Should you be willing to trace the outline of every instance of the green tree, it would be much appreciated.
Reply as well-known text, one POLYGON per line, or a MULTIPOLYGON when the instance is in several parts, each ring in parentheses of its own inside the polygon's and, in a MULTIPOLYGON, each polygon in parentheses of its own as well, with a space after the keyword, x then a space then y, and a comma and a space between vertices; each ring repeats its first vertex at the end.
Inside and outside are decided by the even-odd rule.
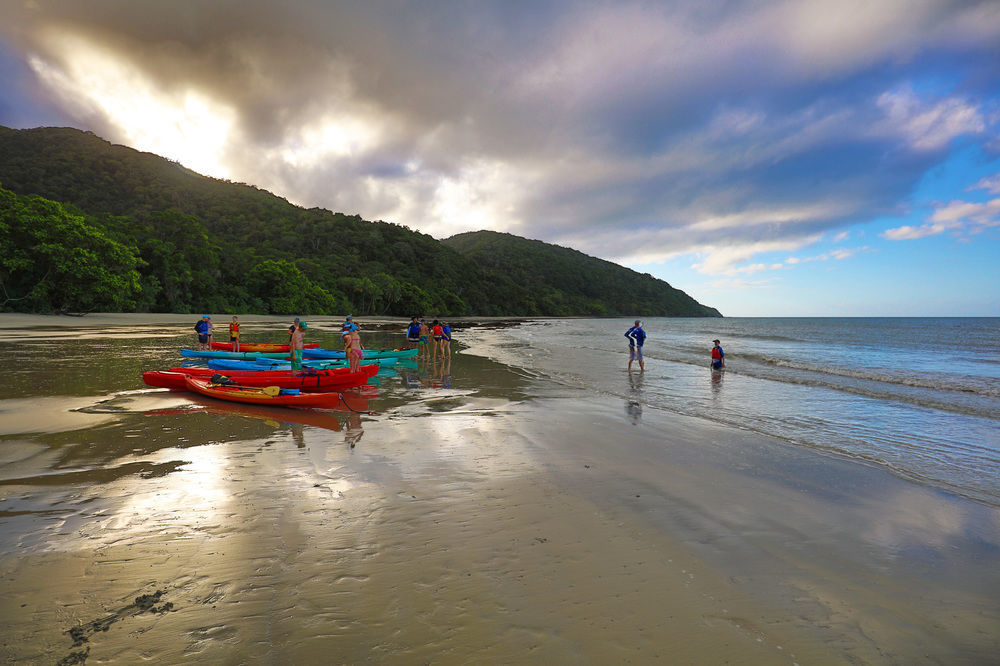
POLYGON ((250 295, 260 300, 269 314, 335 314, 339 310, 337 301, 329 292, 311 282, 293 263, 282 260, 277 261, 266 260, 253 267, 248 275, 247 284, 250 295))
POLYGON ((61 204, 35 196, 20 196, 0 188, 0 287, 3 293, 0 306, 18 311, 47 312, 131 311, 136 306, 143 287, 138 268, 142 265, 137 250, 110 238, 100 229, 87 223, 86 218, 68 213, 61 204))

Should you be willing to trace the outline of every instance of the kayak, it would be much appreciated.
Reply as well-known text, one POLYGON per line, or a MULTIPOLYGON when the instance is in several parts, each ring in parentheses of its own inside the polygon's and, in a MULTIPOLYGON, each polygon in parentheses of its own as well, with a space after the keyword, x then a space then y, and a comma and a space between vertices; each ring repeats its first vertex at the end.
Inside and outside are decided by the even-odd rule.
POLYGON ((281 389, 277 386, 255 387, 236 385, 215 384, 207 379, 185 375, 185 382, 188 390, 211 397, 234 402, 253 404, 295 407, 330 407, 339 405, 342 401, 341 393, 337 392, 311 393, 302 393, 294 389, 281 389))
MULTIPOLYGON (((341 431, 342 427, 340 419, 335 412, 324 409, 303 409, 293 410, 278 406, 258 405, 214 400, 199 394, 189 393, 187 399, 199 406, 196 410, 188 407, 157 409, 144 412, 145 415, 182 415, 196 413, 205 413, 224 416, 240 416, 260 419, 274 423, 306 425, 333 431, 341 431)), ((330 409, 341 411, 367 412, 369 408, 369 398, 351 391, 341 392, 343 403, 330 409)))
MULTIPOLYGON (((345 359, 304 359, 303 363, 313 367, 341 367, 350 363, 345 359)), ((404 359, 400 359, 395 357, 386 357, 384 358, 367 358, 363 359, 363 363, 374 364, 381 366, 392 366, 404 359)), ((289 359, 258 358, 253 361, 257 364, 266 366, 272 365, 290 364, 289 359)))
MULTIPOLYGON (((419 350, 415 347, 409 347, 397 349, 369 350, 367 349, 363 350, 363 359, 388 358, 408 358, 416 356, 419 350)), ((345 351, 316 348, 314 349, 304 349, 303 354, 304 358, 311 359, 344 359, 346 356, 345 351)))
MULTIPOLYGON (((209 359, 207 363, 208 367, 217 371, 291 371, 291 362, 272 359, 259 359, 255 361, 245 361, 225 359, 209 359)), ((346 368, 350 365, 346 360, 334 361, 327 361, 313 360, 303 362, 303 369, 314 370, 327 369, 346 368)), ((380 366, 390 366, 397 363, 398 359, 392 358, 388 359, 371 359, 365 364, 372 364, 380 366)))
MULTIPOLYGON (((282 371, 291 371, 291 362, 275 360, 267 363, 259 363, 254 360, 209 359, 207 363, 208 367, 217 371, 242 371, 246 372, 275 370, 282 371)), ((314 370, 323 369, 348 368, 347 361, 315 361, 303 363, 303 369, 314 370)))
POLYGON ((243 360, 254 360, 258 358, 263 358, 288 359, 288 352, 256 352, 244 351, 238 352, 211 350, 213 351, 201 350, 181 349, 180 352, 182 356, 190 358, 215 358, 243 360))
MULTIPOLYGON (((289 344, 266 343, 241 343, 239 348, 241 352, 287 352, 291 350, 289 344)), ((211 346, 213 350, 228 351, 233 351, 233 343, 229 342, 212 342, 211 346)), ((303 348, 319 348, 319 342, 313 343, 305 343, 303 348)))
MULTIPOLYGON (((274 385, 284 388, 297 388, 304 391, 340 391, 364 385, 379 370, 377 365, 362 365, 359 372, 350 372, 349 368, 312 371, 298 373, 261 371, 253 372, 225 372, 226 376, 242 385, 253 386, 267 386, 274 385)), ((208 378, 220 372, 205 368, 177 367, 166 371, 152 371, 143 373, 143 379, 146 385, 177 390, 187 390, 184 376, 208 378)))

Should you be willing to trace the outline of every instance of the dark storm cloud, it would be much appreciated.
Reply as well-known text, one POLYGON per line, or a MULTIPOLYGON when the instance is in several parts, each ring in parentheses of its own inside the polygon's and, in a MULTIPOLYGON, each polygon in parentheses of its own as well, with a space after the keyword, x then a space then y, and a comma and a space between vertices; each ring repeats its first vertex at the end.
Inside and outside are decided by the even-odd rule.
MULTIPOLYGON (((997 121, 989 106, 996 98, 1000 5, 989 2, 789 2, 785 3, 417 2, 57 2, 0 0, 6 20, 0 35, 27 60, 34 58, 57 72, 73 72, 67 36, 92 44, 140 71, 150 86, 165 93, 200 90, 232 112, 232 127, 221 156, 234 180, 253 182, 296 201, 398 222, 439 235, 486 225, 569 245, 604 257, 636 257, 635 239, 643 238, 642 257, 655 259, 679 252, 706 251, 741 261, 759 247, 802 245, 826 230, 892 211, 956 136, 987 136, 997 121)), ((113 140, 123 137, 122 121, 88 107, 76 115, 113 140)))

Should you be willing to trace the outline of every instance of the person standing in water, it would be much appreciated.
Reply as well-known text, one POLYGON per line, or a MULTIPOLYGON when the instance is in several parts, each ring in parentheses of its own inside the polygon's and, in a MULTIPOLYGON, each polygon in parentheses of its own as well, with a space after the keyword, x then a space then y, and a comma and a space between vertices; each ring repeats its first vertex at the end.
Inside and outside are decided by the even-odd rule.
POLYGON ((364 353, 358 327, 356 326, 345 334, 344 338, 346 350, 345 350, 351 372, 359 372, 360 363, 364 353))
POLYGON ((197 322, 194 328, 198 337, 198 350, 205 350, 210 348, 209 341, 210 324, 208 315, 203 315, 202 319, 197 322))
POLYGON ((406 334, 408 342, 413 346, 419 345, 420 339, 420 325, 417 316, 413 316, 410 323, 407 328, 406 334))
POLYGON ((438 319, 432 322, 431 332, 433 339, 433 359, 436 360, 439 348, 441 348, 442 358, 444 354, 443 345, 444 336, 443 329, 438 319))
POLYGON ((644 372, 643 347, 646 336, 645 332, 641 326, 641 320, 636 319, 632 327, 625 333, 625 337, 629 339, 630 355, 628 366, 628 371, 631 372, 633 361, 638 361, 641 372, 644 372))
POLYGON ((430 330, 423 318, 421 318, 419 323, 420 339, 420 352, 419 357, 423 357, 426 361, 430 359, 430 349, 429 344, 430 330))
POLYGON ((443 354, 450 356, 451 352, 450 344, 452 339, 451 334, 451 326, 446 322, 441 321, 443 338, 441 342, 441 347, 443 354))
POLYGON ((232 321, 229 326, 230 340, 232 351, 239 352, 240 326, 237 316, 233 316, 232 321))
POLYGON ((725 354, 720 345, 720 340, 717 339, 713 340, 714 346, 711 352, 711 368, 717 370, 725 368, 725 354))
POLYGON ((306 322, 298 321, 295 325, 295 330, 292 332, 290 344, 291 369, 296 370, 302 368, 302 362, 304 343, 304 332, 308 327, 306 322))

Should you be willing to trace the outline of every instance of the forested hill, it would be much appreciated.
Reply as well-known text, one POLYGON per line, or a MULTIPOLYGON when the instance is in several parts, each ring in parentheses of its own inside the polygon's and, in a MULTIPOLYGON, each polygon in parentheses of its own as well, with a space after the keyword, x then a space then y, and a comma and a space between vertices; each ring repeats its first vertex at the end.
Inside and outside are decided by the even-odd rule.
POLYGON ((517 300, 543 310, 562 307, 578 312, 599 311, 613 302, 615 314, 650 312, 683 312, 691 316, 721 317, 717 310, 700 304, 687 294, 648 274, 642 274, 614 263, 589 256, 576 250, 494 231, 479 231, 455 235, 442 241, 486 269, 502 272, 514 282, 513 294, 517 300))
POLYGON ((304 209, 259 188, 201 176, 168 159, 110 143, 90 133, 68 128, 0 129, 0 311, 49 312, 111 311, 293 313, 327 314, 450 315, 570 316, 574 315, 719 316, 663 282, 616 267, 634 278, 617 281, 618 290, 596 291, 575 278, 608 263, 535 241, 524 241, 526 248, 549 247, 558 252, 571 252, 580 262, 575 271, 545 272, 544 290, 523 287, 538 251, 525 258, 508 251, 509 263, 480 260, 476 252, 464 253, 458 236, 447 244, 401 225, 377 222, 320 209, 304 209))

